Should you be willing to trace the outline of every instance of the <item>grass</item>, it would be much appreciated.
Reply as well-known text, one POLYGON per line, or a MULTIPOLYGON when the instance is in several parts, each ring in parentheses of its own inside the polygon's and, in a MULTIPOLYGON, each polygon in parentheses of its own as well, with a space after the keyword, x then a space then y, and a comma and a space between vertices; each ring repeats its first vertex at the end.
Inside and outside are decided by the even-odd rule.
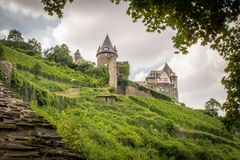
POLYGON ((114 103, 103 103, 96 101, 92 98, 91 100, 82 100, 76 106, 71 106, 66 110, 60 111, 49 107, 45 108, 32 107, 36 112, 44 117, 58 128, 59 133, 63 136, 64 140, 74 151, 88 159, 177 159, 200 159, 204 156, 208 159, 240 159, 239 143, 232 139, 226 136, 222 136, 218 133, 228 134, 219 120, 205 115, 190 109, 179 106, 171 102, 149 98, 135 97, 117 96, 118 101, 114 103), (135 98, 149 104, 149 107, 144 106, 132 99, 135 98), (202 130, 197 128, 199 124, 210 130, 202 130), (216 130, 219 132, 211 132, 211 130, 216 130), (180 132, 184 135, 179 136, 180 132))
POLYGON ((45 89, 49 90, 51 92, 58 92, 67 90, 73 87, 74 86, 73 84, 65 83, 61 82, 48 79, 41 76, 36 77, 32 74, 31 73, 26 71, 18 70, 17 72, 22 75, 27 79, 29 80, 36 85, 39 86, 43 87, 45 89))
POLYGON ((73 83, 78 85, 85 86, 95 87, 100 85, 103 86, 102 81, 104 81, 100 78, 97 78, 91 77, 79 71, 74 71, 74 70, 67 67, 68 66, 63 66, 54 62, 50 62, 42 58, 29 56, 25 54, 10 48, 2 45, 4 53, 3 58, 10 61, 17 66, 18 70, 20 70, 31 71, 32 67, 36 64, 39 63, 41 66, 41 75, 39 75, 48 79, 65 83, 69 83, 71 84, 73 83))

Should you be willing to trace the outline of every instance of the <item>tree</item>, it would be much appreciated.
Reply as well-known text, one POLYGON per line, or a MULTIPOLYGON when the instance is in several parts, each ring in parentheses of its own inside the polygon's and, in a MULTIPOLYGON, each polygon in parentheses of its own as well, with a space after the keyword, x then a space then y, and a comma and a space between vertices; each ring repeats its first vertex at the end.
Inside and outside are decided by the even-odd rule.
POLYGON ((11 29, 7 38, 7 40, 17 42, 23 42, 24 40, 22 36, 21 32, 15 29, 12 30, 11 29))
POLYGON ((205 103, 205 108, 207 112, 210 116, 218 116, 218 111, 221 106, 221 104, 213 98, 209 98, 211 99, 205 103))
MULTIPOLYGON (((202 46, 209 45, 214 50, 218 51, 221 56, 229 63, 227 68, 225 70, 228 74, 228 76, 223 78, 223 82, 228 93, 227 99, 223 106, 226 111, 227 111, 226 118, 230 124, 235 124, 236 120, 239 121, 240 103, 239 105, 240 98, 239 94, 240 88, 234 86, 238 86, 240 75, 238 71, 239 65, 234 64, 239 64, 239 60, 237 57, 240 52, 240 6, 240 0, 211 0, 213 1, 205 0, 131 0, 110 0, 114 3, 118 4, 123 1, 128 3, 127 14, 131 16, 134 22, 141 20, 147 28, 147 31, 152 32, 158 32, 160 33, 168 27, 176 31, 176 35, 172 37, 174 47, 179 50, 174 53, 181 53, 186 54, 188 53, 187 48, 200 41, 202 46), (233 100, 230 95, 236 95, 233 100), (236 77, 232 78, 234 74, 236 77)), ((62 17, 62 9, 68 0, 61 0, 65 2, 58 5, 53 5, 53 1, 57 4, 57 0, 52 0, 50 4, 43 1, 42 1, 46 9, 51 16, 54 12, 62 17)))
POLYGON ((33 65, 32 70, 31 68, 32 71, 35 76, 35 78, 38 78, 38 76, 41 72, 41 67, 40 63, 35 63, 37 64, 33 65))
POLYGON ((28 39, 28 43, 31 47, 32 45, 32 50, 36 52, 41 53, 42 50, 41 43, 39 42, 34 38, 30 39, 28 39))
POLYGON ((62 11, 64 7, 67 2, 71 2, 74 0, 42 0, 42 2, 44 6, 44 10, 48 12, 48 14, 52 16, 54 13, 57 14, 58 17, 61 18, 63 17, 63 11, 62 11))
POLYGON ((66 65, 69 67, 72 67, 73 63, 73 60, 71 55, 70 54, 70 50, 69 50, 67 45, 66 44, 62 44, 61 46, 57 45, 53 48, 49 49, 44 52, 44 54, 48 60, 53 61, 54 61, 61 64, 66 65))
POLYGON ((94 66, 93 62, 83 61, 85 62, 83 62, 79 64, 75 64, 73 68, 76 70, 78 70, 82 72, 82 73, 86 73, 87 70, 94 68, 94 66))
POLYGON ((227 90, 227 99, 225 103, 224 103, 222 107, 226 112, 226 117, 224 122, 229 130, 236 128, 238 128, 240 131, 240 54, 239 52, 231 56, 227 67, 225 70, 226 73, 228 73, 228 76, 224 77, 222 80, 222 82, 227 90))

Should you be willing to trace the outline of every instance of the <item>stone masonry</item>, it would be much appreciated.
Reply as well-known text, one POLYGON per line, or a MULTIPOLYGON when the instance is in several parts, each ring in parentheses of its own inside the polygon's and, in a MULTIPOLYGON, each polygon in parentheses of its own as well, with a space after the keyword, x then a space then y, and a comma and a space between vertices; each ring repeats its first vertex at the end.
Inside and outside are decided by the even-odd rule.
POLYGON ((42 118, 38 116, 29 108, 27 104, 20 100, 15 97, 11 91, 10 91, 1 84, 0 85, 0 160, 41 160, 75 160, 82 159, 77 156, 65 148, 60 137, 55 130, 55 128, 42 118))
POLYGON ((11 80, 12 69, 13 67, 12 63, 11 63, 8 61, 0 61, 0 68, 3 78, 4 83, 6 86, 10 86, 11 80))

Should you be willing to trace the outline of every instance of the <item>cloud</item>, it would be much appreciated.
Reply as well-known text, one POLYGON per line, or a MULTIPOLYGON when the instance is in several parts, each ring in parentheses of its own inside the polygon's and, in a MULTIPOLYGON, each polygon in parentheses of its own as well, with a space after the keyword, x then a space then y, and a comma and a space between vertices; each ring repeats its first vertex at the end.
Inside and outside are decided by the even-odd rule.
POLYGON ((147 72, 140 71, 139 73, 135 74, 134 79, 134 81, 144 81, 148 74, 147 72))
POLYGON ((223 71, 226 66, 226 62, 216 53, 210 50, 209 47, 202 47, 198 44, 190 48, 188 55, 175 55, 169 63, 173 70, 177 73, 178 77, 179 96, 181 101, 185 102, 189 105, 195 107, 200 107, 204 106, 204 103, 212 97, 216 99, 221 102, 225 101, 226 95, 223 85, 221 83, 221 79, 224 75, 223 71))
POLYGON ((25 0, 10 0, 12 1, 6 0, 0 0, 0 6, 1 8, 9 11, 13 13, 19 14, 19 13, 29 17, 38 18, 42 16, 43 17, 47 19, 55 19, 58 17, 50 16, 44 11, 43 7, 44 7, 41 2, 41 0, 31 0, 33 1, 25 0))
POLYGON ((201 107, 206 101, 212 97, 222 102, 224 101, 226 94, 220 82, 221 78, 224 74, 224 70, 226 63, 217 53, 213 53, 208 47, 203 47, 196 45, 190 48, 188 55, 177 55, 173 54, 175 50, 172 46, 171 38, 175 32, 169 29, 160 34, 156 33, 147 33, 145 27, 141 22, 133 23, 130 16, 126 15, 127 4, 123 3, 116 5, 106 0, 76 0, 72 3, 68 3, 64 10, 64 18, 60 20, 55 17, 50 17, 44 12, 43 7, 39 0, 30 1, 28 0, 14 0, 10 1, 0 0, 0 36, 5 35, 7 31, 13 28, 19 29, 26 38, 35 37, 41 42, 44 48, 63 43, 67 44, 73 53, 78 47, 83 57, 87 60, 96 61, 96 52, 99 45, 101 45, 107 33, 108 33, 113 44, 117 47, 119 54, 119 60, 125 60, 129 61, 131 70, 130 79, 135 80, 143 80, 150 70, 160 68, 164 63, 168 62, 178 76, 179 96, 181 101, 190 106, 196 107, 201 107))
POLYGON ((10 30, 4 29, 0 31, 0 37, 1 39, 5 39, 7 36, 9 32, 9 31, 10 30))

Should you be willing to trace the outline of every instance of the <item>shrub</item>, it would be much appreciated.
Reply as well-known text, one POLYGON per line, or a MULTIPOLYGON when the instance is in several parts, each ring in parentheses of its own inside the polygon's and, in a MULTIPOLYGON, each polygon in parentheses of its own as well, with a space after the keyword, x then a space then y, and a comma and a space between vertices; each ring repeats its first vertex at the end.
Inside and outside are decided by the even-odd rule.
POLYGON ((40 75, 41 71, 41 67, 40 63, 36 63, 32 68, 33 69, 31 69, 33 74, 34 74, 37 79, 38 75, 40 75))
POLYGON ((0 43, 0 61, 3 57, 3 49, 0 43))

